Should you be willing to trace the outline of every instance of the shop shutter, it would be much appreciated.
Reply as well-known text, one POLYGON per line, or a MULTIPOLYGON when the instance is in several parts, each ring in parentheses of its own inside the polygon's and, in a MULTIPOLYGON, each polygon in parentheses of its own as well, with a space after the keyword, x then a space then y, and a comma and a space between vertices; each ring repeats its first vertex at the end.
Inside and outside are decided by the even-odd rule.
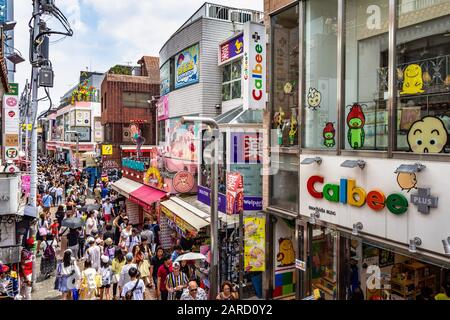
POLYGON ((126 210, 129 221, 132 225, 136 225, 140 223, 139 206, 138 204, 132 202, 127 199, 126 202, 126 210))
POLYGON ((160 243, 164 250, 170 250, 172 249, 171 236, 170 236, 173 231, 169 226, 168 223, 168 218, 163 214, 161 214, 160 219, 160 243))

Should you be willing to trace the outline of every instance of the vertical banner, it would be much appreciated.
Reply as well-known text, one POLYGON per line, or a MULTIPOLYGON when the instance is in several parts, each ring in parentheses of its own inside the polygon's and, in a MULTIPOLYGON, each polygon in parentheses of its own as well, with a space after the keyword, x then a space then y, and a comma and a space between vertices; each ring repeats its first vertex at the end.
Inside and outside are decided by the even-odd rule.
POLYGON ((20 114, 18 96, 18 84, 12 83, 14 84, 10 84, 10 94, 5 94, 3 98, 3 116, 2 120, 3 124, 3 144, 5 147, 5 161, 12 160, 17 160, 19 157, 19 141, 20 119, 20 114))
POLYGON ((226 203, 226 214, 230 215, 237 214, 244 210, 244 200, 243 179, 241 174, 237 172, 227 173, 227 180, 226 203))
POLYGON ((265 218, 261 217, 246 217, 244 220, 244 267, 245 271, 250 272, 265 271, 265 218))
POLYGON ((244 26, 244 49, 243 78, 244 82, 243 101, 244 110, 251 109, 257 109, 262 110, 266 108, 267 95, 266 90, 266 63, 266 39, 265 28, 263 24, 248 22, 244 26))

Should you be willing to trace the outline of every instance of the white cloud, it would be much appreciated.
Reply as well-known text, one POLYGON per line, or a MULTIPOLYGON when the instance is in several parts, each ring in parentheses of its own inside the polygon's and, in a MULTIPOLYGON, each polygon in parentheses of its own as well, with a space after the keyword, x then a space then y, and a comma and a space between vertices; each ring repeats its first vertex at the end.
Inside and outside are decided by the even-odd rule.
MULTIPOLYGON (((192 0, 186 1, 174 0, 60 0, 55 2, 71 23, 75 36, 54 44, 50 48, 50 55, 55 71, 55 88, 51 90, 53 102, 57 104, 61 96, 77 82, 80 70, 84 70, 92 65, 93 71, 105 71, 115 64, 136 63, 138 59, 144 55, 158 56, 159 51, 167 39, 189 18, 202 6, 204 0, 192 0)), ((18 23, 15 30, 16 47, 28 58, 28 42, 29 38, 28 25, 32 10, 31 1, 22 1, 15 1, 15 17, 18 23)), ((224 5, 259 10, 263 11, 263 0, 222 0, 214 2, 224 5)), ((17 66, 16 80, 22 87, 30 73, 29 63, 25 62, 17 66)), ((56 19, 51 19, 48 23, 53 28, 57 28, 56 19)), ((51 40, 54 41, 62 37, 52 36, 51 40)))

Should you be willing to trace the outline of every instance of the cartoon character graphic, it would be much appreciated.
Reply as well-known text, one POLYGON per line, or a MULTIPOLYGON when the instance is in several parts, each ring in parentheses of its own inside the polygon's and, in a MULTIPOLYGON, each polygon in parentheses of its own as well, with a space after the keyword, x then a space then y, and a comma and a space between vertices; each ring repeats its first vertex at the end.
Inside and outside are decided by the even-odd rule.
POLYGON ((350 112, 347 117, 347 124, 349 128, 348 133, 348 141, 350 145, 353 149, 359 149, 364 146, 365 136, 364 126, 365 124, 365 116, 363 111, 362 106, 356 103, 351 106, 350 112))
POLYGON ((131 124, 130 126, 130 130, 132 141, 136 144, 137 158, 138 159, 140 159, 142 155, 141 151, 141 147, 145 144, 146 139, 142 136, 142 132, 138 124, 131 124))
POLYGON ((335 130, 334 125, 332 122, 328 122, 325 127, 323 131, 324 144, 326 148, 331 148, 335 146, 335 130))
POLYGON ((277 135, 278 145, 282 145, 283 141, 282 128, 285 118, 285 114, 281 107, 280 107, 278 112, 276 112, 273 119, 274 125, 277 130, 277 135))
POLYGON ((235 45, 236 49, 235 53, 238 54, 240 54, 242 51, 244 45, 243 42, 239 41, 239 39, 236 39, 235 45))
POLYGON ((289 139, 289 143, 290 145, 294 145, 295 139, 298 129, 297 115, 296 114, 295 110, 294 108, 291 115, 290 124, 289 139))
POLYGON ((413 123, 408 133, 407 141, 411 151, 414 153, 439 153, 443 151, 448 139, 447 131, 444 124, 442 120, 436 117, 431 116, 427 116, 413 123))
POLYGON ((408 192, 415 188, 416 188, 417 183, 417 179, 415 173, 412 173, 400 172, 397 177, 397 181, 398 185, 402 188, 402 191, 405 190, 408 192))
POLYGON ((307 96, 307 100, 309 107, 315 111, 318 108, 320 108, 320 106, 322 99, 322 95, 318 90, 314 88, 310 88, 307 96))
POLYGON ((403 84, 403 90, 399 93, 402 95, 413 94, 424 93, 423 87, 423 83, 422 70, 420 66, 416 64, 408 65, 404 71, 403 84))
POLYGON ((280 238, 279 241, 279 251, 277 255, 277 261, 281 264, 277 265, 282 267, 285 266, 293 265, 295 262, 295 253, 293 245, 292 240, 287 238, 280 238))

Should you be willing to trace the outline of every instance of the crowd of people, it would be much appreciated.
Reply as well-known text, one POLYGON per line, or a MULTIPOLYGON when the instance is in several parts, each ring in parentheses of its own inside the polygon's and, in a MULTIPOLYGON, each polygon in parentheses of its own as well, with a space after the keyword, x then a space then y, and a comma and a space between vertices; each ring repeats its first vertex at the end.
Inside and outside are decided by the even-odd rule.
MULTIPOLYGON (((36 244, 36 258, 40 258, 40 273, 43 278, 55 277, 54 289, 60 291, 62 300, 150 300, 154 299, 167 300, 208 300, 208 288, 200 280, 196 272, 195 261, 176 260, 192 246, 191 239, 176 243, 171 251, 165 251, 160 245, 160 230, 157 217, 146 218, 141 228, 132 225, 127 216, 126 208, 120 205, 115 194, 110 189, 107 183, 97 181, 96 186, 89 186, 87 177, 78 170, 72 170, 63 164, 52 160, 40 159, 39 164, 40 175, 38 204, 41 209, 36 227, 36 243, 33 238, 28 238, 22 252, 21 273, 24 299, 30 299, 33 248, 36 244)), ((236 300, 238 296, 231 283, 225 282, 220 293, 216 298, 220 300, 236 300)))

